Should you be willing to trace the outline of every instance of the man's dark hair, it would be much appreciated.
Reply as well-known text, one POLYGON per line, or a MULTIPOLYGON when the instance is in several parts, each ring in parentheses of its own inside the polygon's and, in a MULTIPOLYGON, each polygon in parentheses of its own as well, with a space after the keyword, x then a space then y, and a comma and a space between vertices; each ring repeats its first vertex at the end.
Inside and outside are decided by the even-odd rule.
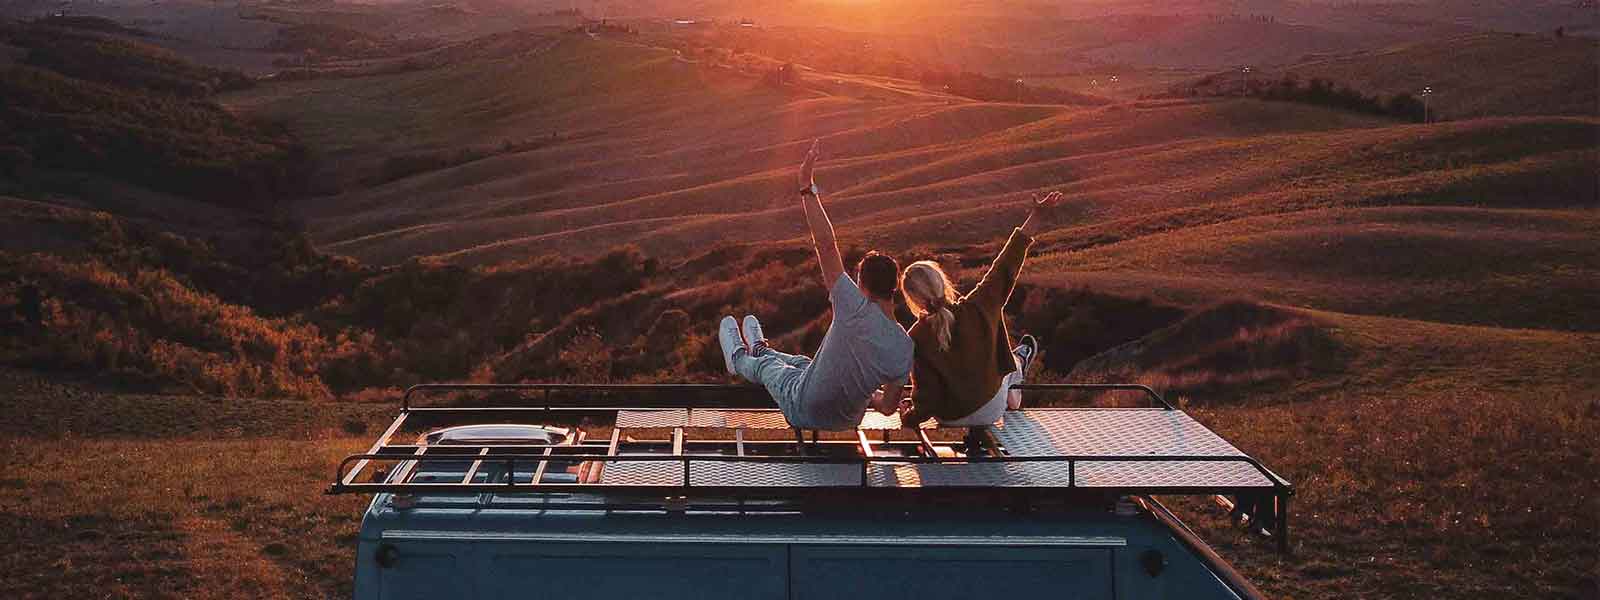
POLYGON ((876 299, 892 299, 897 290, 899 273, 899 266, 896 260, 887 255, 872 250, 866 254, 859 263, 857 270, 857 279, 861 288, 876 299))

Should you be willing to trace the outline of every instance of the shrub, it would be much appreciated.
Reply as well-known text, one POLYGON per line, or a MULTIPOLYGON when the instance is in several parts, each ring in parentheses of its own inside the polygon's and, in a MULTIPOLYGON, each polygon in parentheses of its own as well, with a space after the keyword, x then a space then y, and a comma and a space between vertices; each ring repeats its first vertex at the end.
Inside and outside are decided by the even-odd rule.
POLYGON ((1252 386, 1286 383, 1315 369, 1336 370, 1344 363, 1343 351, 1313 320, 1295 313, 1242 300, 1229 300, 1196 311, 1180 321, 1134 341, 1109 350, 1078 363, 1068 378, 1078 381, 1137 381, 1151 384, 1171 395, 1218 401, 1242 395, 1252 386))
POLYGON ((63 19, 47 19, 33 23, 0 27, 0 40, 28 49, 26 64, 77 79, 104 83, 126 89, 165 93, 192 98, 205 97, 217 92, 249 88, 255 81, 242 73, 202 66, 188 61, 169 51, 155 46, 107 35, 81 28, 87 21, 61 26, 63 19))
POLYGON ((1401 93, 1387 98, 1379 94, 1367 95, 1346 84, 1338 84, 1328 79, 1314 78, 1303 84, 1295 74, 1289 73, 1278 79, 1259 79, 1241 80, 1232 76, 1210 75, 1200 78, 1188 86, 1183 95, 1192 96, 1248 96, 1268 100, 1305 103, 1351 111, 1421 121, 1424 115, 1424 104, 1409 93, 1401 93))
POLYGON ((1033 333, 1041 342, 1043 367, 1061 373, 1072 371, 1081 361, 1170 325, 1183 317, 1184 311, 1177 307, 1157 303, 1147 298, 1135 298, 1097 293, 1085 288, 1058 289, 1021 286, 1013 297, 1011 306, 1017 313, 1012 322, 1012 334, 1033 333))
POLYGON ((244 307, 223 303, 215 297, 186 287, 166 271, 139 269, 125 276, 93 257, 76 262, 41 254, 20 256, 0 252, 0 266, 41 288, 46 308, 41 329, 21 338, 8 338, 0 350, 9 362, 134 374, 138 377, 209 393, 321 397, 329 394, 316 373, 326 346, 315 326, 282 319, 263 319, 244 307))

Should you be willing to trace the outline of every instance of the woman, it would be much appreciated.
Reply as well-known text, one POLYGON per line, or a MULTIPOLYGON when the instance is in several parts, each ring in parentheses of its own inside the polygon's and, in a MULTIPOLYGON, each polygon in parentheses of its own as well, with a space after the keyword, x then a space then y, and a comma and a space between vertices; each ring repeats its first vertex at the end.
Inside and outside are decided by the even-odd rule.
MULTIPOLYGON (((996 422, 1010 403, 1009 385, 1018 382, 1026 366, 1013 355, 1002 311, 1011 294, 1038 226, 1061 202, 1061 192, 1054 192, 1034 202, 1022 226, 1015 230, 981 282, 965 296, 958 295, 949 277, 935 261, 920 261, 905 268, 900 287, 916 320, 909 333, 915 345, 912 375, 913 403, 901 420, 909 426, 935 416, 943 426, 986 426, 996 422)), ((1014 353, 1031 360, 1034 348, 1026 343, 1014 353)))

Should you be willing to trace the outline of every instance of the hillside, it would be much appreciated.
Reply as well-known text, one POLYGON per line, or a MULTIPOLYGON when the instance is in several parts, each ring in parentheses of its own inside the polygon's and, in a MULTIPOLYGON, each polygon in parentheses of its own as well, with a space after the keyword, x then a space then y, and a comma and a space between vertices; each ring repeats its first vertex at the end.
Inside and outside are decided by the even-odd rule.
MULTIPOLYGON (((1319 208, 1287 214, 1244 218, 1214 225, 1191 226, 1082 250, 1043 254, 1032 266, 1053 274, 1040 279, 1128 293, 1148 292, 1183 300, 1222 296, 1241 290, 1272 302, 1346 313, 1393 316, 1438 322, 1594 332, 1600 329, 1589 303, 1600 295, 1600 245, 1591 243, 1600 232, 1600 221, 1593 210, 1537 210, 1448 207, 1319 208)), ((1054 233, 1052 239, 1073 239, 1071 230, 1054 233)))
POLYGON ((1425 86, 1434 88, 1430 103, 1442 118, 1460 119, 1494 115, 1566 115, 1595 116, 1600 113, 1600 41, 1590 38, 1482 33, 1464 36, 1425 41, 1338 56, 1294 65, 1282 70, 1303 79, 1322 78, 1349 85, 1369 94, 1419 93, 1425 86))
MULTIPOLYGON (((49 20, 20 24, 0 24, 0 41, 18 50, 15 63, 0 66, 0 135, 0 191, 37 193, 100 186, 122 187, 125 195, 146 195, 153 191, 217 205, 268 211, 304 192, 309 176, 305 148, 274 123, 239 117, 210 100, 218 92, 252 87, 254 81, 237 72, 199 66, 159 47, 96 30, 94 20, 49 20)), ((97 198, 103 207, 119 204, 114 198, 97 198)))
POLYGON ((1058 187, 1077 196, 1073 227, 1086 233, 1200 223, 1321 206, 1493 203, 1508 206, 1574 206, 1595 201, 1588 165, 1595 160, 1595 120, 1537 118, 1413 126, 1316 107, 1257 101, 1133 103, 1102 108, 982 103, 947 96, 890 80, 812 73, 792 88, 774 89, 732 72, 685 63, 662 51, 609 41, 565 38, 536 54, 395 76, 296 83, 228 97, 230 105, 285 119, 324 156, 350 172, 378 172, 384 156, 478 150, 465 165, 442 159, 438 168, 306 206, 313 237, 333 251, 380 263, 397 263, 415 255, 435 255, 466 264, 488 264, 543 250, 585 255, 623 243, 638 243, 647 253, 686 256, 732 226, 756 240, 795 240, 805 232, 784 215, 791 157, 811 136, 823 137, 833 215, 846 239, 904 249, 939 231, 939 244, 962 245, 987 241, 1005 214, 987 208, 1017 203, 1029 192, 1058 187), (386 97, 385 110, 353 111, 355 104, 386 97))

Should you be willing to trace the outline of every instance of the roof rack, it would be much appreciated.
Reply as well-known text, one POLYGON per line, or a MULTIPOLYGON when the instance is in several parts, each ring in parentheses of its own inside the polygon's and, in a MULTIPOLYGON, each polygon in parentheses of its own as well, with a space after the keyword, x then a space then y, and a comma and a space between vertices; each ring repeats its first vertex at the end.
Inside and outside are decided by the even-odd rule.
POLYGON ((402 397, 400 413, 367 452, 348 456, 340 462, 327 493, 591 495, 605 508, 646 505, 682 507, 692 503, 762 500, 793 502, 878 500, 917 501, 976 495, 999 496, 1008 503, 1150 495, 1210 495, 1231 503, 1276 538, 1282 552, 1288 549, 1288 503, 1293 485, 1184 413, 1148 386, 1133 384, 1024 384, 1012 389, 1035 392, 1142 392, 1152 406, 1135 408, 1045 408, 1008 411, 998 425, 977 431, 989 441, 981 451, 956 452, 954 444, 934 442, 928 427, 902 428, 899 419, 870 412, 853 435, 810 436, 794 429, 794 439, 770 433, 791 429, 763 388, 747 385, 693 384, 427 384, 410 387, 402 397), (580 418, 612 419, 608 437, 590 439, 581 428, 558 443, 405 443, 395 437, 404 430, 436 428, 442 424, 538 423, 580 418), (413 397, 446 392, 471 393, 497 392, 523 395, 515 405, 414 407, 413 397))

